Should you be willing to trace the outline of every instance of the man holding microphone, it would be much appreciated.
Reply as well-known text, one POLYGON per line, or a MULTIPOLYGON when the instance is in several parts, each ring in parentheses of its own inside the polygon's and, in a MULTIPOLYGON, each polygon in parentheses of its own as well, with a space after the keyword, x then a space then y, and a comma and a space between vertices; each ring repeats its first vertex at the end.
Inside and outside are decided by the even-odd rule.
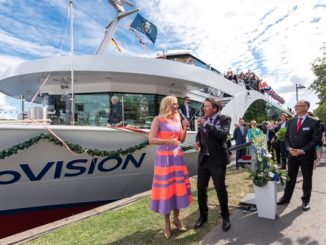
POLYGON ((203 224, 207 222, 208 211, 207 198, 207 190, 210 177, 212 177, 215 188, 221 209, 221 215, 223 219, 222 228, 225 232, 229 230, 231 226, 230 224, 228 204, 228 195, 225 184, 226 166, 229 161, 229 157, 227 143, 226 143, 230 128, 231 122, 231 118, 225 115, 220 114, 221 106, 220 102, 213 98, 206 98, 204 105, 204 117, 200 117, 198 120, 199 129, 196 138, 195 149, 200 149, 198 164, 198 179, 197 183, 198 195, 198 200, 200 216, 194 227, 196 229, 200 228, 203 224))

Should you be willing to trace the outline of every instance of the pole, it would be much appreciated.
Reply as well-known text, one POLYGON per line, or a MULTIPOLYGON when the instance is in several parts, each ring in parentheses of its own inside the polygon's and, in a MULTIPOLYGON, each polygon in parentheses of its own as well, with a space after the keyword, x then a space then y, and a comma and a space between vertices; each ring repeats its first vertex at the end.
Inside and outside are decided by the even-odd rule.
POLYGON ((72 0, 68 3, 70 3, 70 14, 71 12, 70 19, 70 26, 71 44, 71 125, 75 125, 75 103, 74 86, 74 61, 73 57, 74 53, 74 43, 73 23, 74 19, 73 8, 73 2, 72 0))
POLYGON ((296 103, 298 100, 298 85, 296 83, 296 103))
POLYGON ((105 51, 110 43, 113 36, 116 31, 118 24, 121 19, 139 11, 139 9, 135 9, 127 13, 119 14, 107 27, 107 31, 106 29, 105 35, 100 45, 100 46, 96 52, 97 55, 103 55, 105 51))
POLYGON ((20 120, 24 120, 24 95, 21 95, 20 98, 20 108, 21 110, 19 118, 20 120))
POLYGON ((124 109, 124 98, 122 95, 121 105, 123 106, 121 107, 122 113, 122 125, 124 128, 125 124, 124 109))

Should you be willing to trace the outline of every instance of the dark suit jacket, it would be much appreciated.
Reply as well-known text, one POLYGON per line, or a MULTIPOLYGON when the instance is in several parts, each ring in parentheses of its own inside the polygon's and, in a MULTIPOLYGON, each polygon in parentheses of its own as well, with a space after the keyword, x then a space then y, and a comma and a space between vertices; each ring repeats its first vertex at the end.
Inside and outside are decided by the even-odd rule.
POLYGON ((122 104, 120 101, 118 102, 114 105, 112 105, 111 111, 109 117, 108 123, 112 124, 116 124, 122 121, 122 104))
MULTIPOLYGON (((184 104, 181 104, 179 108, 182 112, 184 115, 185 116, 187 116, 186 107, 184 104)), ((190 109, 189 113, 190 117, 188 118, 192 118, 193 114, 193 109, 191 105, 189 105, 189 109, 190 109)))
POLYGON ((276 138, 276 135, 273 129, 267 129, 266 132, 266 136, 267 142, 271 142, 272 140, 272 139, 276 138), (267 136, 267 132, 268 130, 268 134, 267 136))
POLYGON ((246 138, 247 136, 248 130, 245 126, 244 129, 244 133, 242 134, 241 132, 240 127, 234 129, 233 137, 237 145, 239 144, 243 144, 247 142, 246 138))
POLYGON ((231 122, 231 118, 225 115, 219 114, 216 119, 215 122, 206 124, 204 128, 203 126, 200 127, 196 137, 196 142, 199 142, 201 147, 198 160, 199 164, 201 164, 206 154, 206 148, 210 156, 215 162, 217 166, 226 166, 229 162, 229 156, 228 149, 226 141, 229 133, 231 122))
POLYGON ((297 133, 297 124, 298 118, 294 118, 289 121, 285 137, 286 148, 290 147, 297 149, 302 149, 305 153, 306 156, 311 156, 313 159, 315 156, 316 147, 321 138, 321 134, 320 121, 316 120, 309 116, 308 115, 303 122, 300 130, 297 133))

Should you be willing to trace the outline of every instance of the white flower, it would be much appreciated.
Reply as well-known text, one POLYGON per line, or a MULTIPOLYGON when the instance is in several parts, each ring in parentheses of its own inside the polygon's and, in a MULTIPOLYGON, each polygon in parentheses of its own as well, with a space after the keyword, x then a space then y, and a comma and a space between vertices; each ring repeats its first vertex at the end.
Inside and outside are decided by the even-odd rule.
POLYGON ((268 153, 266 154, 267 158, 271 159, 272 158, 272 154, 268 153))
POLYGON ((268 175, 269 177, 273 179, 275 174, 273 172, 269 172, 268 175))

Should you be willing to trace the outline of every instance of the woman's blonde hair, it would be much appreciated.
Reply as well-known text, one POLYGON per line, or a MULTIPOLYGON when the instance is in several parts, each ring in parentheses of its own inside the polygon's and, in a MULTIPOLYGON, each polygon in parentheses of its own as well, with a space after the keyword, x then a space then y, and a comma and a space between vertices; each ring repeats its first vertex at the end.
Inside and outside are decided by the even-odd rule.
POLYGON ((280 117, 283 116, 284 116, 287 122, 289 120, 289 118, 288 114, 284 113, 282 113, 281 112, 280 117))
POLYGON ((257 122, 254 120, 253 119, 250 123, 251 126, 254 127, 252 126, 256 127, 257 126, 257 122))
POLYGON ((176 112, 172 112, 172 109, 173 105, 178 103, 178 101, 176 97, 174 96, 167 96, 163 98, 160 104, 160 111, 159 115, 165 118, 176 118, 180 119, 180 117, 178 113, 176 112))

